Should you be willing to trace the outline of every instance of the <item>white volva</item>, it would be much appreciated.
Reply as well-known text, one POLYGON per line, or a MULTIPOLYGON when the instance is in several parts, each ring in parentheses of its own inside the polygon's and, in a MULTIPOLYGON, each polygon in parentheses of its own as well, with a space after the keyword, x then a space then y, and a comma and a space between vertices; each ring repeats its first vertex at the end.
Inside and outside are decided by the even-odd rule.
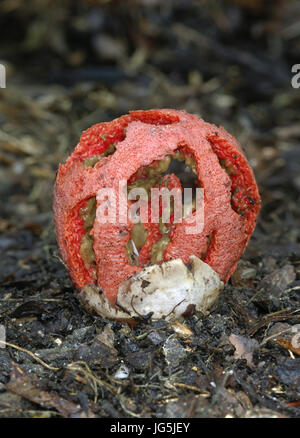
POLYGON ((116 306, 111 305, 105 296, 96 285, 88 285, 83 288, 80 294, 82 301, 90 308, 94 309, 98 314, 110 318, 126 319, 139 316, 145 316, 153 311, 152 319, 176 319, 184 313, 190 305, 195 306, 195 310, 205 311, 211 306, 218 296, 224 285, 215 271, 207 264, 195 256, 190 256, 191 270, 186 266, 181 259, 177 259, 146 267, 138 274, 121 283, 119 287, 116 306))

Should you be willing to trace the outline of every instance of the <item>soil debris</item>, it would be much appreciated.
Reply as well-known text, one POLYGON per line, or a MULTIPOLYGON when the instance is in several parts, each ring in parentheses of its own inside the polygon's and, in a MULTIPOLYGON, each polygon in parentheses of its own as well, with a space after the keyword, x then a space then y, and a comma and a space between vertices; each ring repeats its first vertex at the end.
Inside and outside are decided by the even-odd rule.
MULTIPOLYGON (((146 0, 54 2, 29 0, 25 2, 8 0, 0 2, 0 63, 6 66, 6 88, 0 88, 0 326, 4 327, 6 344, 0 344, 0 418, 47 418, 66 417, 155 418, 300 418, 300 369, 299 362, 300 286, 299 203, 300 180, 299 89, 292 88, 292 65, 299 64, 299 2, 292 0, 284 2, 244 1, 159 2, 146 0), (150 108, 184 109, 228 130, 242 145, 254 171, 262 199, 262 207, 255 231, 235 272, 209 314, 189 308, 177 325, 147 315, 130 326, 87 312, 79 302, 78 295, 60 258, 53 229, 52 194, 58 163, 65 161, 82 132, 95 123, 109 121, 129 111, 150 108), (242 350, 237 351, 228 338, 233 335, 239 340, 242 350)), ((98 165, 96 156, 84 164, 88 172, 98 165)))

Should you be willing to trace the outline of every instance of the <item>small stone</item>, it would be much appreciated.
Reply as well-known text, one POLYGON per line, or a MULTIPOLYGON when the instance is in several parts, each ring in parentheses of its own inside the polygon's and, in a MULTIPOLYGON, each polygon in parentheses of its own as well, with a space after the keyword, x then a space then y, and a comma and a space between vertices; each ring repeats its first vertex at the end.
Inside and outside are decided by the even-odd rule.
POLYGON ((300 358, 294 358, 296 359, 289 358, 285 358, 275 369, 280 382, 287 385, 291 385, 295 390, 300 392, 300 358))
POLYGON ((282 268, 274 270, 274 271, 264 277, 260 284, 260 285, 265 291, 270 293, 272 296, 279 297, 287 288, 289 284, 293 282, 296 278, 294 267, 290 264, 285 264, 282 268))
POLYGON ((125 364, 121 364, 120 366, 114 375, 114 378, 119 379, 124 379, 128 378, 130 373, 128 368, 125 364))
POLYGON ((175 366, 179 365, 182 360, 186 358, 187 354, 186 350, 180 343, 177 339, 173 337, 173 335, 168 338, 164 344, 163 348, 163 352, 167 361, 168 365, 175 366))
POLYGON ((139 370, 143 370, 149 367, 151 360, 152 356, 152 352, 138 351, 135 352, 129 352, 126 358, 129 364, 134 368, 139 370))
POLYGON ((154 345, 157 345, 163 342, 164 340, 164 339, 159 332, 155 331, 149 333, 147 337, 154 345))
POLYGON ((234 358, 237 359, 246 359, 248 366, 253 367, 253 354, 254 352, 259 346, 258 342, 254 339, 248 338, 242 336, 238 336, 234 334, 229 335, 229 340, 236 350, 234 354, 234 358))

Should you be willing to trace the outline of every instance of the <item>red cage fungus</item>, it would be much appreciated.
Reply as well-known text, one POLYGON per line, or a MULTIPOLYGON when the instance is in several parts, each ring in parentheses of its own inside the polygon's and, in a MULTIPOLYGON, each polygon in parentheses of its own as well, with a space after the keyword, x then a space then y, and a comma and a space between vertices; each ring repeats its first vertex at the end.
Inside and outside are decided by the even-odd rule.
MULTIPOLYGON (((60 165, 54 191, 54 208, 57 239, 63 259, 76 286, 80 288, 92 283, 98 285, 112 305, 116 302, 119 285, 151 264, 156 264, 179 258, 187 264, 191 255, 196 256, 210 266, 219 276, 222 281, 226 282, 234 270, 254 229, 260 205, 260 198, 252 170, 238 142, 222 128, 205 122, 197 116, 181 111, 166 109, 156 109, 147 111, 134 111, 110 122, 100 123, 93 126, 83 133, 79 143, 64 165, 60 165), (186 235, 187 222, 184 218, 181 223, 175 223, 170 216, 170 224, 165 225, 150 222, 140 225, 113 223, 102 223, 97 213, 99 206, 98 189, 110 187, 118 193, 120 180, 126 180, 129 187, 143 187, 147 189, 155 187, 184 187, 176 172, 168 171, 172 159, 184 163, 194 175, 194 186, 204 188, 204 226, 201 233, 186 235)), ((196 213, 191 209, 191 215, 196 213)))

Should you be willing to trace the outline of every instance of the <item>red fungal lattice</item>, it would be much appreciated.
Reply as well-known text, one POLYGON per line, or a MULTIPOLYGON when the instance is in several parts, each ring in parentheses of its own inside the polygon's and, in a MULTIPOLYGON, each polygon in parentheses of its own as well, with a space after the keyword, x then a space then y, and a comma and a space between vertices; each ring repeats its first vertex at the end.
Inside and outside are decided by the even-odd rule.
POLYGON ((260 206, 260 199, 253 173, 237 141, 223 129, 207 123, 197 116, 174 110, 149 110, 132 112, 108 123, 97 124, 83 133, 79 143, 65 164, 60 166, 55 187, 54 207, 56 230, 59 246, 64 260, 76 285, 80 288, 89 283, 97 282, 112 303, 116 300, 119 284, 143 268, 149 261, 149 255, 152 244, 160 238, 157 225, 144 224, 148 231, 147 241, 140 253, 141 266, 134 266, 129 263, 125 248, 131 236, 132 224, 123 225, 107 223, 103 225, 96 217, 91 234, 94 239, 95 264, 87 269, 80 253, 81 238, 86 232, 79 212, 89 198, 96 196, 98 190, 105 187, 113 187, 118 193, 120 180, 132 181, 137 171, 141 168, 172 154, 179 148, 194 158, 200 186, 204 188, 204 230, 198 234, 186 234, 187 221, 177 224, 172 224, 171 239, 163 254, 163 261, 180 257, 187 264, 190 255, 196 255, 210 265, 220 276, 223 281, 227 281, 232 273, 253 231, 260 206), (83 162, 86 158, 103 154, 111 144, 115 144, 115 152, 108 156, 104 156, 93 166, 84 167, 83 162))

